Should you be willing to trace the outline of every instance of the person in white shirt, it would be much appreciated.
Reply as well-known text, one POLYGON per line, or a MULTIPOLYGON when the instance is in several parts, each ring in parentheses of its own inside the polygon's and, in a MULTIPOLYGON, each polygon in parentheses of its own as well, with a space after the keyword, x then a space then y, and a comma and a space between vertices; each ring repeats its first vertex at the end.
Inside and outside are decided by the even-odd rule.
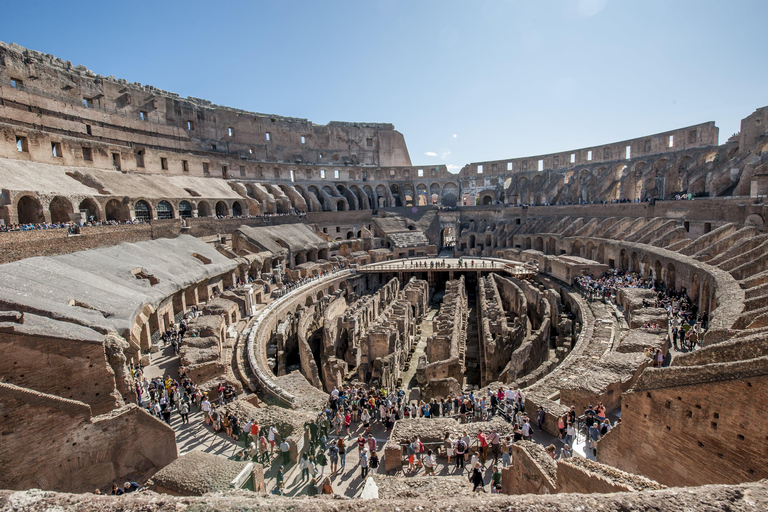
POLYGON ((202 409, 205 424, 209 424, 210 422, 210 418, 211 406, 210 402, 207 397, 206 395, 201 403, 201 411, 202 409))
POLYGON ((435 461, 433 457, 433 453, 430 448, 427 453, 422 462, 425 469, 425 476, 430 475, 434 476, 435 475, 434 471, 435 461))
POLYGON ((270 455, 272 454, 275 446, 275 437, 278 433, 277 429, 273 426, 271 426, 268 433, 268 437, 267 439, 270 444, 270 455))

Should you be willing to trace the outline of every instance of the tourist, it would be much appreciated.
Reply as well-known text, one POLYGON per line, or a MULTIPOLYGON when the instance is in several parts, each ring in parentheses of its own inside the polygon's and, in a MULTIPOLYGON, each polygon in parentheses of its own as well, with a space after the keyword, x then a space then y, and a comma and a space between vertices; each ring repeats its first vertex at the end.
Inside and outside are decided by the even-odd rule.
POLYGON ((179 413, 181 417, 182 423, 183 424, 188 424, 189 422, 189 417, 188 419, 189 411, 189 405, 185 402, 183 400, 179 407, 179 413))
POLYGON ((592 450, 594 456, 596 456, 596 449, 597 443, 600 439, 600 431, 597 423, 593 423, 592 425, 588 427, 587 442, 587 448, 592 450))
POLYGON ((459 438, 456 442, 455 448, 456 460, 456 469, 464 469, 465 456, 467 448, 467 445, 463 438, 459 438))
POLYGON ((484 485, 483 476, 479 462, 474 467, 470 475, 469 479, 473 486, 473 492, 477 492, 479 487, 483 492, 486 492, 484 485))
POLYGON ((451 464, 451 460, 454 455, 454 451, 455 441, 451 437, 450 433, 446 431, 443 443, 445 450, 447 458, 448 464, 451 464))
POLYGON ((565 444, 561 450, 559 457, 561 459, 565 459, 573 457, 573 454, 571 448, 569 444, 565 444))
POLYGON ((299 462, 299 467, 301 471, 301 479, 302 483, 305 479, 309 480, 310 475, 309 470, 309 460, 306 451, 302 456, 299 462))
POLYGON ((327 464, 327 460, 324 449, 320 448, 317 453, 315 457, 316 466, 320 468, 320 477, 324 476, 325 467, 327 464))
POLYGON ((260 462, 263 464, 270 462, 271 451, 267 440, 263 433, 259 438, 259 444, 260 462))
POLYGON ((343 438, 340 437, 337 442, 338 452, 339 457, 340 461, 340 469, 342 473, 345 467, 346 457, 346 446, 343 438))
POLYGON ((275 426, 270 426, 268 433, 267 440, 269 442, 270 448, 270 455, 272 455, 276 442, 276 435, 278 435, 278 432, 275 426))
POLYGON ((379 466, 379 462, 380 464, 379 458, 376 451, 372 451, 371 453, 370 460, 370 468, 376 470, 379 466))
POLYGON ((431 449, 428 449, 422 462, 425 469, 425 476, 430 475, 435 476, 434 470, 435 462, 434 457, 433 459, 432 453, 433 453, 431 449))
POLYGON ((281 443, 280 445, 280 449, 282 454, 283 460, 283 464, 285 465, 289 464, 290 460, 290 445, 286 439, 284 438, 281 443))
POLYGON ((565 433, 565 437, 564 435, 563 441, 565 445, 572 445, 573 440, 575 435, 575 430, 573 422, 569 421, 566 428, 565 433))
POLYGON ((314 496, 318 494, 317 483, 317 482, 316 478, 312 478, 307 488, 307 495, 310 496, 314 496))
POLYGON ((361 470, 361 479, 364 481, 368 473, 369 467, 369 459, 368 452, 367 448, 362 450, 359 454, 359 463, 361 470))
POLYGON ((495 464, 492 468, 491 485, 491 493, 500 493, 502 488, 502 472, 495 464))
POLYGON ((123 488, 123 492, 126 494, 131 493, 137 491, 141 489, 141 487, 138 483, 134 482, 131 482, 127 481, 126 483, 125 481, 123 488))
POLYGON ((489 446, 488 445, 488 441, 487 437, 482 430, 478 432, 477 437, 478 444, 481 463, 484 466, 487 459, 487 454, 489 446))
POLYGON ((328 453, 330 461, 330 467, 331 475, 334 476, 336 475, 338 469, 339 449, 337 443, 331 443, 328 448, 328 453))
POLYGON ((335 494, 334 493, 329 476, 327 477, 326 477, 322 486, 321 490, 322 494, 329 495, 335 494))
POLYGON ((500 451, 500 447, 501 437, 497 432, 495 428, 493 428, 491 433, 488 437, 488 441, 494 460, 494 464, 497 464, 500 451))

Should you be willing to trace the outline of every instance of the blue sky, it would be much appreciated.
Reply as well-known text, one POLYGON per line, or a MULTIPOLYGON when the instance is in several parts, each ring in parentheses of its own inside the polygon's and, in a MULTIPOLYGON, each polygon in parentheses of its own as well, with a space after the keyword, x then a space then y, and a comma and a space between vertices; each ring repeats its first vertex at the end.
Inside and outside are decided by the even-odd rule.
POLYGON ((445 164, 455 171, 468 162, 533 155, 622 140, 706 121, 716 121, 722 142, 739 129, 739 120, 768 102, 768 67, 766 63, 768 1, 657 0, 423 1, 416 0, 290 1, 271 2, 188 1, 132 2, 25 2, 22 9, 5 9, 0 20, 0 40, 16 43, 84 65, 94 71, 247 110, 306 118, 321 125, 331 120, 391 122, 405 136, 414 165, 445 164))

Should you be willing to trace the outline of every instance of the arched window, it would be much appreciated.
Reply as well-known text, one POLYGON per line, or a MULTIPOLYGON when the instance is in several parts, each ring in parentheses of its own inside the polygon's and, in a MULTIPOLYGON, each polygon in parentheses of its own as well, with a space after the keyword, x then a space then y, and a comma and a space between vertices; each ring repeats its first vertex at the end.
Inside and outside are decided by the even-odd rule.
POLYGON ((174 217, 173 207, 171 205, 168 201, 163 200, 158 203, 157 208, 157 219, 173 219, 174 217))
POLYGON ((179 213, 179 217, 183 219, 192 218, 192 207, 190 203, 186 201, 180 201, 178 208, 179 213))
POLYGON ((135 217, 138 220, 147 221, 151 220, 152 216, 151 208, 147 202, 139 199, 136 203, 134 207, 135 217))
POLYGON ((232 205, 232 212, 233 216, 237 217, 242 215, 242 208, 239 202, 235 201, 232 205))

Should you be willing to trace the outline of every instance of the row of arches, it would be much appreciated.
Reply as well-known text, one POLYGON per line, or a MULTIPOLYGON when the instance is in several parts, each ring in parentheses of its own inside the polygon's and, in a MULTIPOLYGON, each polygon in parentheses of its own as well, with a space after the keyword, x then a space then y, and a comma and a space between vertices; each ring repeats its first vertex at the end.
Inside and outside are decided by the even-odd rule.
MULTIPOLYGON (((243 215, 244 209, 239 201, 233 201, 230 206, 224 201, 218 201, 212 206, 206 201, 199 201, 193 205, 190 201, 182 200, 175 206, 167 200, 161 200, 153 206, 148 200, 138 199, 132 205, 124 200, 110 199, 104 205, 103 210, 93 198, 86 198, 77 203, 64 196, 56 196, 49 201, 48 214, 51 223, 64 223, 72 221, 76 212, 84 213, 87 221, 112 221, 123 222, 132 218, 145 221, 156 219, 171 219, 176 218, 187 219, 195 216, 202 217, 218 216, 223 217, 243 215)), ((24 195, 17 200, 16 211, 18 224, 35 224, 47 222, 45 208, 39 199, 31 195, 24 195)))
POLYGON ((361 185, 340 183, 330 184, 271 184, 250 182, 238 184, 244 194, 260 202, 264 213, 288 213, 293 209, 310 212, 325 211, 342 211, 372 209, 405 206, 425 206, 434 205, 457 206, 459 199, 459 187, 457 183, 449 182, 445 184, 433 183, 428 187, 426 183, 418 183, 414 185, 409 183, 374 183, 361 185))

